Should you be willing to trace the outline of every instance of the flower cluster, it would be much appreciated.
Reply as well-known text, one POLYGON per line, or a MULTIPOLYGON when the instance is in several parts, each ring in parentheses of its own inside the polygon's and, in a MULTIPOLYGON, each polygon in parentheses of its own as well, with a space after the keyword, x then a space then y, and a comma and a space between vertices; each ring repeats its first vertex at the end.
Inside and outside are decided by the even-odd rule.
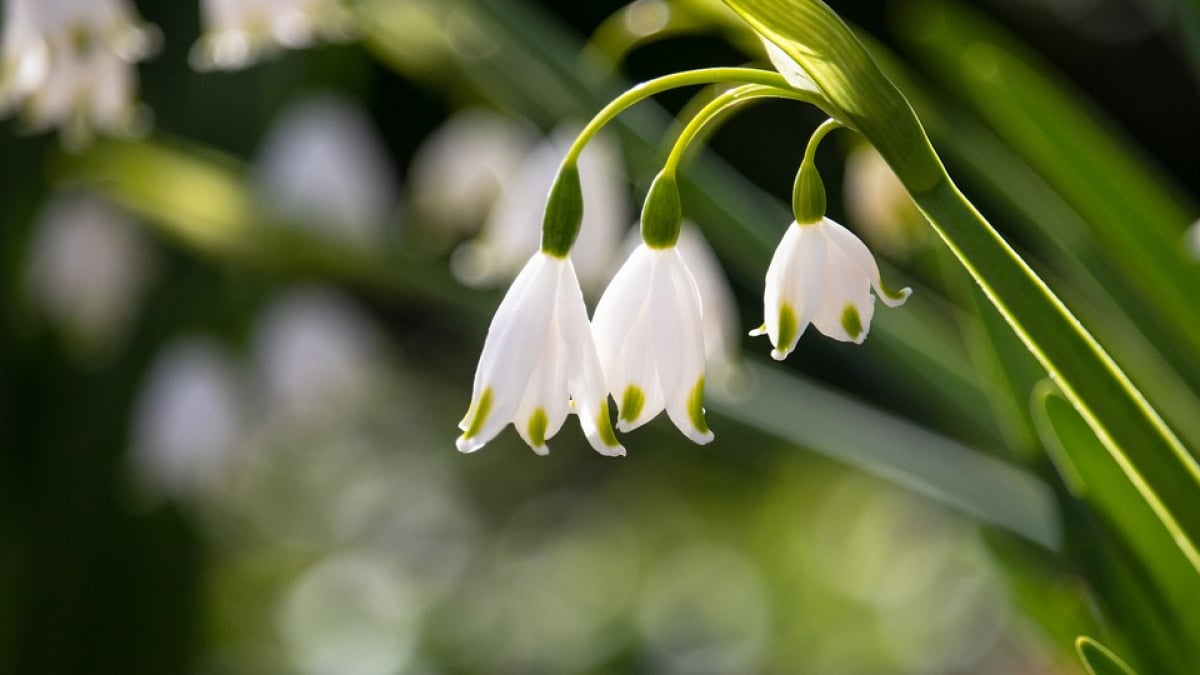
MULTIPOLYGON (((751 71, 748 84, 718 97, 700 111, 684 130, 648 193, 641 217, 641 240, 604 290, 590 323, 571 256, 583 219, 583 194, 577 161, 583 146, 615 111, 662 83, 646 83, 606 107, 572 144, 552 183, 543 218, 541 247, 516 277, 491 323, 476 373, 470 408, 460 424, 459 450, 473 453, 493 438, 510 422, 537 454, 547 454, 547 440, 560 430, 570 412, 575 412, 591 445, 603 455, 625 455, 612 427, 608 396, 616 402, 617 431, 631 432, 663 412, 686 437, 701 445, 715 438, 705 419, 706 303, 689 263, 678 247, 682 226, 682 208, 674 174, 687 146, 708 122, 749 98, 773 96, 800 100, 821 95, 817 86, 785 53, 768 44, 768 54, 783 75, 751 71)), ((809 324, 836 340, 861 343, 870 329, 876 295, 892 308, 905 302, 911 290, 893 293, 883 286, 875 260, 865 245, 850 231, 825 216, 825 192, 812 158, 822 137, 840 125, 832 119, 814 133, 798 173, 793 198, 794 216, 765 274, 764 323, 750 335, 769 335, 777 361, 791 353, 809 324)))
MULTIPOLYGON (((96 134, 132 136, 148 128, 149 112, 136 102, 137 76, 135 65, 155 52, 159 36, 157 29, 140 21, 130 0, 3 0, 3 41, 0 66, 0 115, 20 114, 28 126, 35 131, 59 128, 66 148, 76 150, 88 144, 96 134)), ((192 51, 192 65, 201 70, 244 68, 263 55, 282 49, 305 47, 321 39, 341 39, 351 34, 351 17, 342 0, 203 0, 202 11, 206 31, 192 51)))
POLYGON ((61 126, 65 145, 73 148, 85 144, 96 130, 105 133, 129 133, 139 125, 135 101, 136 73, 133 66, 153 49, 156 33, 139 23, 132 7, 124 0, 7 0, 4 7, 3 64, 0 68, 0 108, 5 112, 20 110, 31 127, 37 130, 61 126))

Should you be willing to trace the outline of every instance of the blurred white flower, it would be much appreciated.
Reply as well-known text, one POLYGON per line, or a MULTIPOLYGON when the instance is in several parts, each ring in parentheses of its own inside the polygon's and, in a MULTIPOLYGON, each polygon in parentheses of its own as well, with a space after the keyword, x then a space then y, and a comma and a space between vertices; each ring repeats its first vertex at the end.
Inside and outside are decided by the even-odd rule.
POLYGON ((4 13, 3 64, 0 68, 0 109, 7 113, 19 108, 35 130, 60 127, 65 147, 76 150, 89 142, 95 132, 117 135, 132 135, 144 129, 145 116, 140 114, 135 101, 136 73, 133 64, 147 56, 154 48, 157 35, 153 28, 140 24, 132 6, 123 0, 7 0, 4 13))
MULTIPOLYGON (((531 253, 538 249, 546 199, 562 161, 576 133, 561 129, 531 152, 505 186, 477 238, 461 246, 454 256, 453 269, 462 282, 473 285, 494 285, 514 276, 531 253)), ((621 234, 628 221, 629 203, 627 192, 621 177, 621 158, 616 144, 603 135, 591 140, 581 155, 578 165, 584 203, 582 224, 571 255, 582 287, 589 291, 598 289, 607 275, 612 256, 619 245, 621 234)))
POLYGON ((767 270, 764 298, 764 325, 749 334, 756 336, 767 334, 774 347, 770 356, 781 361, 792 351, 809 324, 813 324, 824 334, 837 340, 861 343, 867 336, 874 310, 872 287, 888 306, 895 307, 903 303, 912 292, 907 287, 894 295, 883 287, 875 260, 864 244, 848 230, 826 217, 817 222, 803 225, 792 222, 778 247, 767 270))
POLYGON ((259 59, 282 49, 298 49, 308 47, 320 40, 346 40, 353 32, 352 18, 341 0, 203 0, 202 11, 205 33, 191 51, 192 66, 199 70, 235 70, 247 67, 259 59))
POLYGON ((477 368, 469 410, 459 426, 463 433, 455 443, 462 453, 478 451, 511 421, 527 444, 538 454, 548 454, 547 440, 556 434, 571 411, 577 413, 586 436, 596 451, 613 457, 626 454, 612 432, 605 384, 587 318, 587 313, 572 262, 539 251, 533 255, 514 281, 493 318, 477 368))
POLYGON ((644 244, 637 247, 606 289, 597 306, 592 325, 597 348, 608 389, 618 403, 619 414, 618 429, 628 431, 635 429, 665 410, 678 429, 696 443, 708 443, 714 438, 704 418, 705 348, 701 316, 701 298, 692 274, 677 248, 652 249, 644 244))
POLYGON ((84 194, 68 194, 56 197, 43 210, 30 246, 25 285, 31 304, 59 325, 84 349, 103 351, 123 336, 138 308, 153 268, 152 251, 123 212, 96 197, 84 194))
POLYGON ((167 347, 157 356, 141 389, 134 409, 132 457, 135 471, 150 487, 176 497, 186 497, 218 485, 230 466, 241 438, 240 400, 235 370, 219 346, 204 338, 193 337, 177 341, 167 347))
POLYGON ((430 220, 445 241, 475 233, 500 194, 536 142, 536 137, 530 125, 480 107, 458 112, 425 140, 413 159, 408 178, 414 210, 421 218, 430 220))
POLYGON ((1198 220, 1187 229, 1185 236, 1185 244, 1186 250, 1191 257, 1196 260, 1200 260, 1200 220, 1198 220))
POLYGON ((388 675, 402 671, 414 652, 421 611, 414 604, 414 590, 388 561, 363 552, 350 552, 326 559, 304 574, 292 587, 279 608, 276 625, 283 648, 300 672, 315 675, 388 675))
POLYGON ((844 188, 844 200, 848 216, 870 245, 893 256, 907 256, 925 235, 924 219, 899 180, 883 158, 871 145, 863 144, 850 152, 846 160, 844 188))
POLYGON ((329 95, 317 95, 292 105, 275 121, 258 151, 254 174, 255 184, 262 201, 276 215, 302 227, 366 248, 378 247, 386 237, 386 227, 396 205, 395 174, 382 147, 383 143, 363 110, 347 100, 329 95))
POLYGON ((321 417, 359 402, 377 388, 383 356, 382 342, 378 331, 369 318, 348 299, 331 290, 316 288, 292 290, 276 300, 263 311, 253 336, 253 351, 256 394, 263 396, 263 405, 267 412, 285 414, 293 419, 321 417))

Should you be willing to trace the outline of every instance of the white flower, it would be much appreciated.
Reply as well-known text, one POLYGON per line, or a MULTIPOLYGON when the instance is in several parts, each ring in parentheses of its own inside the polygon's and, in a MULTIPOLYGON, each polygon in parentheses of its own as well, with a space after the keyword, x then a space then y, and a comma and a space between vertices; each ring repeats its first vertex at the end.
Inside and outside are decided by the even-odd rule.
POLYGON ((844 199, 848 218, 871 246, 892 256, 907 257, 926 236, 924 219, 901 182, 877 150, 868 144, 863 144, 850 152, 846 159, 844 185, 844 199))
POLYGON ((34 129, 62 127, 64 144, 73 149, 89 143, 94 131, 122 135, 138 133, 144 121, 134 101, 136 74, 132 64, 147 56, 153 49, 156 33, 139 23, 130 5, 123 0, 8 0, 5 6, 3 65, 0 69, 0 105, 5 111, 20 108, 34 129))
POLYGON ((653 249, 643 244, 638 246, 615 276, 599 301, 593 321, 593 331, 608 388, 618 403, 619 413, 618 429, 625 431, 636 429, 665 409, 673 423, 694 442, 707 443, 714 438, 704 418, 703 402, 705 355, 701 299, 692 275, 676 247, 653 249))
POLYGON ((193 48, 191 57, 193 66, 201 70, 235 70, 249 66, 262 56, 281 49, 297 49, 307 47, 321 39, 342 40, 350 35, 352 23, 350 15, 340 0, 204 0, 201 8, 206 32, 193 48))
POLYGON ((297 420, 324 422, 379 391, 381 370, 380 365, 384 358, 383 341, 371 319, 350 299, 333 290, 316 287, 290 289, 264 309, 255 328, 253 339, 254 365, 258 394, 262 395, 266 412, 290 416, 297 420))
POLYGON ((1189 255, 1196 260, 1200 260, 1200 220, 1196 220, 1185 232, 1185 247, 1189 255))
POLYGON ((188 496, 198 489, 215 487, 235 459, 242 432, 241 408, 236 371, 220 347, 208 339, 192 337, 170 344, 155 360, 139 394, 133 418, 133 459, 135 471, 152 487, 175 496, 188 496))
MULTIPOLYGON (((492 209, 477 238, 461 246, 453 259, 454 271, 461 281, 473 285, 492 285, 512 277, 521 267, 528 251, 538 248, 545 200, 575 133, 560 130, 533 150, 510 179, 492 209)), ((601 135, 591 140, 581 155, 578 165, 585 207, 581 227, 571 255, 581 283, 588 290, 597 289, 605 279, 612 256, 619 245, 621 233, 629 220, 628 196, 621 176, 619 151, 610 137, 601 135)))
POLYGON ((395 176, 378 135, 364 111, 351 102, 333 95, 316 95, 289 106, 272 125, 258 152, 255 163, 254 182, 263 204, 288 222, 362 248, 376 248, 386 242, 386 228, 396 206, 395 176))
POLYGON ((496 436, 511 420, 521 437, 540 455, 549 452, 545 442, 560 429, 568 413, 574 410, 591 445, 600 453, 612 456, 625 455, 611 428, 605 384, 590 330, 581 290, 571 260, 538 252, 531 258, 515 279, 493 318, 477 368, 470 407, 460 426, 463 432, 456 444, 461 452, 474 452, 496 436))
POLYGON ((68 194, 54 198, 42 213, 30 245, 25 283, 29 299, 45 315, 58 323, 80 348, 102 352, 115 344, 125 333, 135 316, 155 266, 153 252, 125 213, 93 196, 85 194, 68 194))
POLYGON ((414 157, 408 173, 409 190, 413 196, 413 208, 420 218, 431 220, 440 239, 452 240, 477 231, 506 184, 510 182, 535 143, 535 136, 529 124, 480 108, 459 112, 425 139, 414 157))
MULTIPOLYGON (((685 218, 682 224, 676 245, 695 282, 702 301, 702 322, 707 368, 712 385, 736 375, 739 367, 738 344, 741 324, 732 290, 713 249, 698 228, 685 218)), ((638 228, 632 228, 627 236, 623 251, 626 258, 643 242, 638 228)))
POLYGON ((908 287, 893 295, 883 287, 875 260, 865 245, 850 231, 828 218, 823 218, 818 222, 806 225, 792 224, 775 252, 767 272, 764 299, 764 326, 752 331, 751 335, 767 334, 775 348, 770 355, 777 360, 783 360, 793 349, 810 322, 827 336, 843 341, 860 343, 866 338, 874 310, 872 287, 888 306, 895 307, 903 303, 912 292, 908 287))

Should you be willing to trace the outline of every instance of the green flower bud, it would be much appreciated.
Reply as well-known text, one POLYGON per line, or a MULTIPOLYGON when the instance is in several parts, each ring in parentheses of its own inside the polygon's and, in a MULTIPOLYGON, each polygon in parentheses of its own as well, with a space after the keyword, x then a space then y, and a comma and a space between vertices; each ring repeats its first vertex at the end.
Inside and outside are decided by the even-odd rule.
POLYGON ((813 162, 806 160, 802 164, 796 176, 793 190, 792 203, 793 212, 796 222, 801 225, 812 224, 821 221, 826 213, 826 195, 822 180, 813 162))
POLYGON ((682 219, 682 210, 681 201, 674 172, 662 171, 655 179, 647 195, 643 208, 641 220, 641 229, 643 241, 651 248, 660 249, 674 247, 679 235, 682 219))
POLYGON ((583 214, 583 199, 579 173, 574 163, 568 163, 561 167, 548 196, 543 220, 541 249, 544 253, 559 258, 564 258, 568 256, 580 230, 583 214))

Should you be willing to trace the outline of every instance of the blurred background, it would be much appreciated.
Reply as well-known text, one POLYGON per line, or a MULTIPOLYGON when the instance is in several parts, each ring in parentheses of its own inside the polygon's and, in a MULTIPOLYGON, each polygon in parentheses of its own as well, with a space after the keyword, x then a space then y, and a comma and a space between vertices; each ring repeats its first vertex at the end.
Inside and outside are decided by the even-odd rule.
MULTIPOLYGON (((839 344, 810 331, 785 365, 767 365, 767 341, 742 337, 761 320, 762 275, 785 225, 792 178, 820 111, 790 103, 766 103, 733 117, 686 169, 684 207, 713 288, 705 293, 714 444, 697 448, 661 419, 623 438, 630 456, 616 461, 594 454, 571 422, 538 458, 509 430, 473 456, 453 450, 487 323, 507 283, 534 247, 545 188, 574 130, 629 83, 687 68, 764 62, 755 40, 718 3, 518 0, 365 0, 347 5, 310 1, 304 39, 233 40, 197 2, 136 3, 152 49, 137 64, 129 123, 114 131, 40 130, 26 109, 0 125, 0 673, 974 673, 1081 673, 1070 640, 1088 629, 1135 648, 1162 639, 1127 626, 1144 616, 1099 591, 1110 570, 1087 551, 1105 522, 1085 515, 1043 450, 1027 394, 1041 375, 935 240, 881 161, 847 131, 831 137, 820 157, 833 215, 869 242, 890 286, 916 289, 905 308, 879 311, 865 346, 839 344)), ((1200 234, 1187 235, 1200 182, 1198 6, 1185 0, 994 0, 958 3, 834 1, 910 97, 962 187, 1123 359, 1144 366, 1147 394, 1186 438, 1196 439, 1194 351, 1155 332, 1164 320, 1133 275, 1098 274, 1120 241, 1094 237, 1086 223, 1125 215, 1137 198, 1090 181, 1088 152, 1110 148, 1163 196, 1164 241, 1200 257, 1200 234), (1138 307, 1124 324, 1111 307, 1138 307)), ((672 138, 671 115, 695 109, 712 91, 686 90, 638 107, 585 154, 586 245, 576 262, 591 306, 620 259, 645 190, 672 138)), ((1141 661, 1146 673, 1188 663, 1186 650, 1141 661)))

